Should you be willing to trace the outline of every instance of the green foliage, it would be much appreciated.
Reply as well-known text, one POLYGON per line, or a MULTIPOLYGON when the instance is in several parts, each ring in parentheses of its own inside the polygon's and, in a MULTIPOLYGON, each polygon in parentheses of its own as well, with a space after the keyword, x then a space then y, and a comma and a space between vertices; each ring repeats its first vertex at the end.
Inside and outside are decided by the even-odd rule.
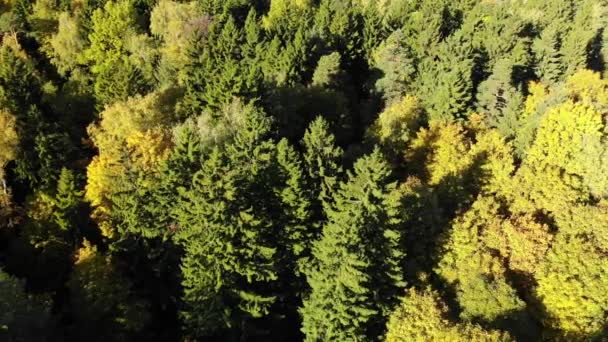
POLYGON ((65 231, 73 230, 78 228, 72 226, 76 216, 78 207, 82 199, 84 192, 78 189, 78 185, 73 172, 64 168, 61 171, 58 181, 56 197, 55 203, 56 209, 54 213, 55 221, 60 228, 65 231))
POLYGON ((4 110, 16 116, 16 131, 19 138, 19 149, 16 158, 16 173, 21 180, 29 182, 33 186, 48 186, 54 183, 64 159, 70 151, 70 144, 65 134, 58 130, 58 126, 43 111, 41 100, 42 92, 39 78, 35 71, 34 64, 23 51, 16 40, 5 39, 0 50, 0 105, 4 110))
MULTIPOLYGON (((189 61, 186 67, 186 76, 184 82, 186 92, 182 110, 189 115, 198 115, 205 109, 216 110, 229 103, 235 97, 241 97, 247 99, 255 99, 261 86, 262 77, 260 65, 242 53, 253 49, 257 41, 256 37, 250 35, 245 41, 241 29, 237 27, 233 17, 229 14, 224 14, 213 21, 206 36, 198 36, 191 40, 189 48, 189 61), (248 43, 253 45, 247 46, 248 43)), ((256 20, 251 15, 249 20, 256 20)), ((249 29, 248 33, 252 33, 249 29)))
POLYGON ((50 340, 50 336, 54 323, 51 316, 51 304, 49 300, 39 296, 30 295, 25 291, 23 282, 1 271, 0 272, 0 337, 6 341, 45 341, 50 340))
POLYGON ((301 312, 303 319, 302 329, 308 341, 328 340, 354 341, 381 336, 384 321, 392 309, 399 291, 404 285, 401 266, 403 255, 401 240, 400 194, 391 180, 391 171, 377 149, 370 155, 362 158, 355 163, 354 171, 335 194, 333 199, 335 204, 327 209, 328 222, 324 225, 322 238, 313 245, 314 262, 307 273, 308 282, 311 287, 311 293, 305 300, 301 312), (383 298, 382 302, 374 301, 373 298, 383 298))
POLYGON ((0 339, 11 341, 39 340, 82 340, 105 341, 160 340, 296 341, 301 340, 477 341, 602 340, 607 336, 606 257, 608 250, 608 128, 608 82, 605 78, 608 55, 608 3, 604 0, 420 0, 0 0, 0 267, 21 280, 0 275, 0 339))
POLYGON ((513 72, 510 60, 502 60, 497 63, 494 71, 490 77, 479 85, 477 100, 479 111, 485 115, 490 126, 495 127, 506 137, 513 137, 518 129, 519 123, 519 115, 523 106, 523 96, 520 91, 513 86, 513 72))
MULTIPOLYGON (((319 116, 311 123, 304 136, 302 143, 305 149, 304 156, 304 160, 309 177, 311 181, 311 191, 319 204, 325 206, 331 203, 334 193, 337 189, 343 171, 341 165, 341 160, 343 152, 341 148, 335 146, 335 137, 330 132, 329 126, 326 120, 319 116)), ((321 212, 322 208, 317 208, 317 212, 321 212)))
POLYGON ((109 257, 103 255, 85 239, 83 247, 79 249, 73 272, 67 284, 72 294, 70 303, 74 314, 74 321, 69 333, 72 339, 86 339, 94 341, 115 340, 125 340, 143 329, 149 318, 148 303, 134 295, 131 282, 117 270, 115 265, 109 257))
POLYGON ((87 45, 86 38, 82 32, 78 18, 71 16, 65 12, 59 16, 58 31, 50 40, 50 44, 53 50, 51 58, 53 62, 57 67, 60 72, 65 74, 73 70, 83 62, 83 52, 87 45))
POLYGON ((406 45, 405 35, 400 29, 392 33, 376 50, 373 56, 374 60, 374 66, 380 71, 380 77, 375 84, 376 89, 387 99, 393 99, 403 95, 411 90, 411 85, 415 78, 416 66, 416 61, 413 53, 408 45, 406 45))
POLYGON ((182 315, 193 336, 204 336, 232 326, 238 326, 249 318, 263 317, 269 314, 270 307, 277 298, 271 291, 280 266, 277 257, 276 235, 278 227, 273 227, 271 212, 265 210, 266 204, 258 199, 272 199, 269 186, 274 144, 264 138, 269 129, 269 121, 258 110, 247 114, 245 125, 224 148, 215 147, 204 160, 199 171, 194 174, 191 188, 182 194, 178 209, 178 226, 175 239, 185 250, 182 266, 185 305, 182 315))
POLYGON ((332 53, 321 57, 314 72, 312 82, 312 86, 328 87, 335 86, 339 84, 341 73, 341 56, 337 51, 332 53))
POLYGON ((146 74, 147 65, 139 65, 133 57, 138 57, 141 52, 133 48, 143 43, 142 50, 150 50, 152 46, 146 46, 145 37, 139 34, 136 10, 132 1, 126 0, 117 2, 111 1, 107 2, 102 9, 98 8, 93 13, 91 31, 89 35, 90 45, 88 49, 84 51, 87 60, 92 63, 91 71, 95 76, 95 94, 99 105, 109 104, 117 100, 124 100, 128 97, 139 94, 145 90, 151 81, 151 75, 146 74))
POLYGON ((465 118, 472 98, 471 93, 473 85, 472 81, 473 61, 468 48, 469 44, 460 36, 455 36, 452 40, 443 44, 437 57, 438 61, 433 58, 427 58, 421 61, 418 68, 419 79, 416 92, 422 100, 427 111, 429 120, 447 121, 465 118))

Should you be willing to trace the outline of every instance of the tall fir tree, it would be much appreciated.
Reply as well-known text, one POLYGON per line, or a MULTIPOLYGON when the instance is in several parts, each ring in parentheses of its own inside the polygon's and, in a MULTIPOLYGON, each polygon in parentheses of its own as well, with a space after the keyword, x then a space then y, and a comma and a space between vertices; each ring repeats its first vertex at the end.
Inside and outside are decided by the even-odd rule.
POLYGON ((272 189, 268 183, 272 175, 271 169, 274 144, 264 138, 268 132, 270 123, 259 111, 248 114, 246 126, 236 133, 233 141, 212 150, 202 164, 202 168, 193 177, 191 189, 183 194, 179 204, 176 240, 184 248, 185 254, 182 263, 184 294, 183 318, 193 336, 208 336, 233 326, 244 335, 248 321, 268 315, 275 298, 274 291, 278 268, 276 238, 278 234, 265 199, 272 198, 272 189))
POLYGON ((302 329, 308 341, 330 340, 357 341, 379 338, 383 333, 383 327, 404 284, 402 276, 402 259, 404 255, 402 248, 401 194, 396 188, 396 183, 391 182, 391 171, 388 164, 383 160, 379 150, 375 150, 372 154, 357 161, 347 182, 343 183, 334 196, 335 204, 327 210, 328 222, 323 228, 323 237, 313 245, 314 262, 306 274, 312 291, 302 307, 303 324, 302 329))

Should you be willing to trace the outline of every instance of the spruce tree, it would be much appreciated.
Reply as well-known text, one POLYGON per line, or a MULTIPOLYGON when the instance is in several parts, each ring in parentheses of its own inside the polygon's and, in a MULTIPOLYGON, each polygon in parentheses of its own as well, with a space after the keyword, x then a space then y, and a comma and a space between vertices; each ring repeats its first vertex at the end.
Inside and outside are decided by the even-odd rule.
POLYGON ((314 226, 312 207, 314 200, 300 157, 295 149, 290 145, 286 139, 282 139, 277 145, 277 162, 281 179, 276 190, 281 201, 284 240, 288 250, 285 260, 288 272, 292 273, 300 270, 309 262, 311 254, 311 244, 319 236, 318 227, 314 226))
POLYGON ((376 149, 373 153, 358 160, 354 167, 354 173, 349 173, 349 178, 334 195, 335 204, 327 209, 328 222, 323 226, 323 237, 313 245, 314 262, 306 275, 312 291, 301 309, 303 320, 302 330, 308 341, 330 340, 343 341, 372 340, 381 337, 386 318, 390 313, 404 284, 401 264, 404 254, 401 247, 401 196, 391 178, 391 171, 388 165, 382 158, 380 151, 376 149))
POLYGON ((270 307, 275 301, 273 290, 280 261, 275 258, 277 253, 276 240, 279 233, 273 224, 272 211, 267 206, 267 198, 272 198, 272 188, 268 182, 273 176, 271 171, 274 143, 263 139, 268 132, 270 122, 259 112, 254 111, 247 116, 247 125, 237 132, 233 141, 212 150, 202 164, 201 169, 193 176, 191 189, 182 194, 177 211, 178 224, 175 239, 184 249, 185 254, 182 260, 184 295, 183 299, 185 306, 182 314, 191 334, 198 337, 207 336, 228 327, 238 327, 245 330, 247 321, 268 315, 270 307))
POLYGON ((304 149, 304 163, 306 171, 311 182, 310 187, 315 203, 314 210, 318 220, 323 214, 323 208, 331 202, 334 193, 337 189, 338 183, 341 179, 343 170, 341 166, 343 150, 335 145, 335 136, 330 132, 328 122, 322 117, 317 117, 309 126, 305 134, 302 142, 304 149))
POLYGON ((233 17, 228 13, 224 13, 211 24, 207 37, 197 35, 190 43, 189 49, 190 59, 186 67, 185 89, 186 93, 182 105, 182 109, 186 115, 199 114, 205 109, 216 110, 227 104, 235 97, 242 97, 249 100, 256 98, 261 86, 262 76, 260 67, 253 56, 256 48, 256 33, 251 27, 255 21, 255 17, 251 13, 248 19, 246 36, 237 25, 233 17))
POLYGON ((553 24, 543 30, 539 38, 535 41, 533 46, 537 61, 536 72, 539 77, 544 81, 548 83, 559 81, 564 72, 564 66, 562 63, 563 56, 561 52, 561 32, 557 24, 553 24))
POLYGON ((55 197, 55 202, 56 210, 54 213, 55 221, 63 231, 70 231, 75 238, 73 242, 77 242, 76 237, 78 236, 77 227, 74 226, 78 208, 83 196, 83 191, 79 190, 74 173, 74 172, 65 168, 62 168, 57 185, 57 191, 55 197))
POLYGON ((479 85, 477 100, 479 111, 485 115, 488 122, 491 127, 495 127, 506 137, 514 137, 518 128, 518 117, 523 105, 523 96, 518 89, 513 86, 512 81, 513 70, 511 59, 505 59, 498 62, 495 66, 493 74, 486 80, 479 85))

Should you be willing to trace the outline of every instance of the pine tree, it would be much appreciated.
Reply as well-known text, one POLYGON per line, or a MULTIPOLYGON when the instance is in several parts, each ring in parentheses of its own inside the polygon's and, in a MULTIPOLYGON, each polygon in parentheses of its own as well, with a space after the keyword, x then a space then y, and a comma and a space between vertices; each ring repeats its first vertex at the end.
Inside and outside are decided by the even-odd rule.
POLYGON ((377 149, 372 154, 357 161, 347 182, 343 183, 334 196, 335 205, 327 209, 328 222, 323 228, 323 237, 313 245, 314 262, 306 274, 311 290, 310 296, 305 300, 301 312, 303 319, 303 330, 307 341, 329 340, 356 341, 379 338, 383 331, 384 320, 392 310, 400 290, 403 286, 401 262, 404 255, 401 246, 401 196, 391 179, 391 170, 377 149))
POLYGON ((373 58, 374 67, 381 71, 382 77, 375 82, 375 87, 382 95, 386 99, 390 100, 403 95, 410 90, 416 70, 416 61, 413 52, 410 47, 405 44, 405 37, 403 31, 396 30, 374 51, 373 58))
POLYGON ((91 63, 91 71, 95 76, 95 94, 98 106, 102 109, 104 105, 138 94, 147 89, 150 81, 144 77, 144 69, 134 63, 132 58, 129 58, 132 54, 129 44, 135 40, 142 39, 138 35, 139 29, 137 21, 137 12, 133 1, 109 1, 101 8, 96 9, 91 17, 92 23, 89 39, 91 43, 88 49, 84 51, 85 58, 91 63))
POLYGON ((422 60, 418 68, 418 82, 416 92, 423 101, 428 114, 428 120, 447 121, 466 118, 473 96, 473 86, 472 77, 474 62, 472 57, 473 53, 471 42, 465 37, 457 33, 441 44, 436 50, 436 56, 422 60))
POLYGON ((20 139, 18 153, 15 158, 17 177, 33 186, 41 185, 48 187, 56 180, 62 165, 70 151, 70 145, 65 133, 60 132, 58 124, 54 123, 41 103, 42 93, 40 82, 33 63, 21 49, 15 40, 16 46, 11 46, 11 39, 5 39, 0 50, 0 107, 14 114, 16 119, 16 132, 20 139))

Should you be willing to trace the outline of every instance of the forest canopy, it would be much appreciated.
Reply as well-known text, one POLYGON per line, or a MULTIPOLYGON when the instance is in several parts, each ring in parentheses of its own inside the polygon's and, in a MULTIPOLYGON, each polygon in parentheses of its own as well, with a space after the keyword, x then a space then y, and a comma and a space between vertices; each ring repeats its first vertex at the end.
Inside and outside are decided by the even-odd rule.
POLYGON ((0 0, 0 340, 5 341, 473 341, 598 341, 608 339, 608 32, 608 0, 0 0))

